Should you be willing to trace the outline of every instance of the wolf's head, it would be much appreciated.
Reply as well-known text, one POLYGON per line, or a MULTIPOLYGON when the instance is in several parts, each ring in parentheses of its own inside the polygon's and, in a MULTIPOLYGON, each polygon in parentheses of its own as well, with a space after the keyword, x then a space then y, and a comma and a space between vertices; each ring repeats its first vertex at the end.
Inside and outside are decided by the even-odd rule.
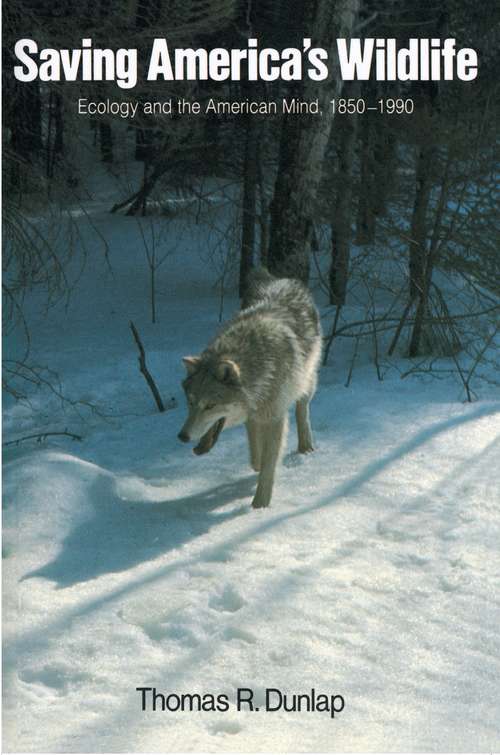
POLYGON ((223 357, 214 357, 210 359, 205 359, 199 357, 185 357, 183 361, 188 375, 182 383, 185 392, 188 406, 188 417, 178 435, 179 439, 184 442, 201 439, 193 452, 200 454, 208 452, 216 442, 223 427, 238 425, 247 419, 247 407, 242 386, 239 366, 231 359, 223 357))

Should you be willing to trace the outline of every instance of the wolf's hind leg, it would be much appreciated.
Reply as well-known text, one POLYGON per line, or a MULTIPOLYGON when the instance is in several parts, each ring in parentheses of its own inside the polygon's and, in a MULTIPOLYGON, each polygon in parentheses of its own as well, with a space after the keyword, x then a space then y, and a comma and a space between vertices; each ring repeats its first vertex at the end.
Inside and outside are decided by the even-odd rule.
POLYGON ((262 444, 261 469, 256 492, 252 504, 253 508, 258 508, 267 507, 270 503, 274 481, 276 465, 280 456, 282 448, 286 436, 287 420, 286 416, 282 418, 265 424, 260 427, 263 435, 262 444))
POLYGON ((313 445, 312 432, 310 422, 309 408, 310 396, 305 396, 296 402, 296 418, 298 438, 298 453, 311 453, 314 449, 313 445))
POLYGON ((246 428, 248 439, 250 455, 250 461, 252 468, 256 471, 260 471, 261 467, 262 443, 261 433, 262 429, 259 424, 252 420, 247 420, 246 424, 246 428))

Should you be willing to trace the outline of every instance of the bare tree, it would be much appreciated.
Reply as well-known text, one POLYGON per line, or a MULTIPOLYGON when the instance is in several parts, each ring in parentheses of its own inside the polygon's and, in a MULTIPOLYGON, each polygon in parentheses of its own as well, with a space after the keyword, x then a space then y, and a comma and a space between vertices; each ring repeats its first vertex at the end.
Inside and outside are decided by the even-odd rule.
POLYGON ((311 32, 311 37, 328 50, 331 63, 330 78, 318 88, 317 83, 305 78, 294 93, 300 100, 308 102, 318 98, 321 115, 304 115, 300 118, 289 116, 285 117, 282 128, 278 175, 271 207, 271 224, 268 263, 270 271, 280 275, 290 275, 307 281, 309 276, 309 253, 314 230, 315 208, 325 155, 333 120, 333 113, 330 100, 340 93, 342 84, 336 52, 336 38, 350 36, 358 10, 358 0, 319 0, 315 3, 310 0, 305 5, 305 21, 311 32))
MULTIPOLYGON (((331 260, 329 276, 329 289, 330 303, 340 305, 345 304, 348 278, 351 237, 352 215, 352 204, 356 139, 358 126, 358 116, 354 114, 348 117, 337 118, 335 126, 335 144, 338 167, 336 178, 336 194, 331 225, 331 260)), ((346 96, 357 97, 359 86, 346 87, 346 96)))

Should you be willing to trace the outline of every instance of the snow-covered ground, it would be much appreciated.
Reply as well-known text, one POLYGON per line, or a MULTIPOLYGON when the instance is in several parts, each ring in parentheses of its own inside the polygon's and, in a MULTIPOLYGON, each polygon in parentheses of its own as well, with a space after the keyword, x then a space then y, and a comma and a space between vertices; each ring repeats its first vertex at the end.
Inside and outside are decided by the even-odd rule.
MULTIPOLYGON (((46 390, 33 391, 30 407, 7 400, 3 411, 6 440, 44 429, 82 433, 81 443, 61 436, 8 448, 4 451, 4 749, 27 752, 312 751, 492 751, 500 744, 500 526, 499 503, 500 401, 493 385, 483 385, 478 402, 464 405, 456 379, 401 378, 390 369, 381 383, 368 356, 362 354, 346 389, 347 347, 335 344, 330 365, 323 370, 311 413, 318 450, 305 458, 296 456, 293 428, 270 508, 256 512, 249 507, 257 476, 249 469, 244 430, 226 431, 210 454, 197 458, 176 437, 184 418, 181 356, 201 350, 218 325, 219 297, 213 285, 221 269, 216 237, 231 243, 222 223, 184 224, 173 220, 162 242, 170 257, 159 271, 158 324, 149 323, 149 282, 142 236, 136 219, 112 216, 90 201, 80 227, 90 258, 66 311, 61 303, 44 314, 41 299, 30 302, 33 360, 59 372, 66 395, 99 406, 109 417, 92 414, 84 404, 71 410, 46 390), (141 685, 166 693, 228 694, 229 712, 141 712, 141 685), (346 705, 342 713, 263 711, 266 688, 343 695, 346 705), (149 366, 165 399, 175 398, 177 406, 159 415, 137 366, 137 353, 128 327, 133 318, 146 346, 149 366), (253 688, 260 712, 237 711, 233 703, 237 687, 253 688), (105 260, 101 236, 108 240, 110 269, 105 260)), ((225 318, 238 307, 234 291, 224 301, 225 318)))

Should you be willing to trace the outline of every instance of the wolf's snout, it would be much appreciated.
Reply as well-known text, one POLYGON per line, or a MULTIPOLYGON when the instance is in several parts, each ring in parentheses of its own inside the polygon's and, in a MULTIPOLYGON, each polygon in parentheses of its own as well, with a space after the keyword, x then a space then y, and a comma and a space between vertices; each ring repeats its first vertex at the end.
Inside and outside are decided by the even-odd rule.
POLYGON ((188 434, 183 430, 181 430, 178 435, 179 440, 183 442, 189 442, 190 438, 188 434))

